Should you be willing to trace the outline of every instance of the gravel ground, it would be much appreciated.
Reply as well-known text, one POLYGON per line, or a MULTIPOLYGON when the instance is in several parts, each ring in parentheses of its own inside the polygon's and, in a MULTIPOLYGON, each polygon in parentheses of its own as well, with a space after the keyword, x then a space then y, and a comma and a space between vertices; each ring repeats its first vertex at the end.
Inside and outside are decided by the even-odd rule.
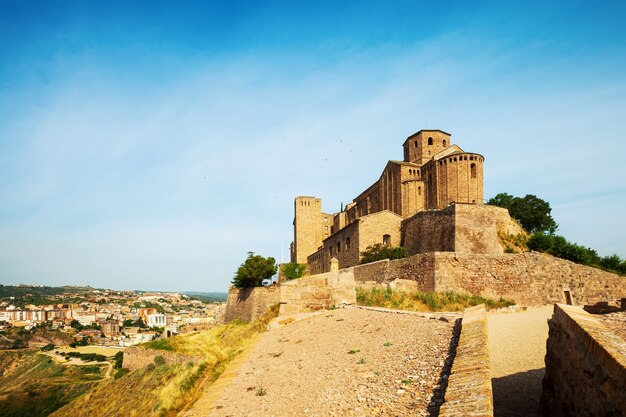
POLYGON ((262 416, 422 416, 434 415, 441 401, 439 382, 444 365, 448 365, 447 355, 453 334, 454 323, 408 315, 387 313, 350 308, 331 311, 263 334, 250 357, 242 366, 234 379, 226 388, 222 396, 206 410, 193 410, 197 414, 223 417, 262 416))
POLYGON ((532 307, 525 311, 509 313, 496 313, 488 315, 488 331, 494 401, 494 413, 495 417, 539 416, 538 409, 542 386, 542 381, 545 371, 545 359, 548 330, 547 320, 552 316, 553 305, 538 307, 532 307))
POLYGON ((626 312, 618 312, 614 313, 600 315, 594 315, 595 318, 602 322, 602 323, 625 341, 626 341, 626 312))

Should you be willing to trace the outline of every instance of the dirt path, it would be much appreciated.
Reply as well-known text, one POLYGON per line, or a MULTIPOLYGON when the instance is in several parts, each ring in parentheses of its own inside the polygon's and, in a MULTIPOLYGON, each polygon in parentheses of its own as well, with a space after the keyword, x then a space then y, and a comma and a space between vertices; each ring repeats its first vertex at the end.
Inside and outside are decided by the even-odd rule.
POLYGON ((353 308, 332 311, 276 329, 262 335, 247 360, 241 366, 236 375, 215 401, 198 401, 188 415, 223 417, 230 416, 268 417, 273 416, 428 416, 439 397, 433 395, 446 359, 453 330, 453 323, 408 315, 369 311, 353 308))
POLYGON ((553 305, 529 308, 527 311, 510 313, 495 313, 488 316, 488 331, 494 401, 494 417, 514 417, 539 416, 538 408, 541 391, 541 385, 545 370, 546 341, 548 336, 547 320, 551 317, 553 309, 553 305))

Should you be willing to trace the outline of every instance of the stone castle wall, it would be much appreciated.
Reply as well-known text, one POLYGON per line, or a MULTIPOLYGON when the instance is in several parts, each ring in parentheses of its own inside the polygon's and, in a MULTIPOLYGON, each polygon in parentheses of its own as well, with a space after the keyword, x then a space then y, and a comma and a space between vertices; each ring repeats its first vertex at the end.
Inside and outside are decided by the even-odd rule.
POLYGON ((513 299, 520 305, 534 305, 554 303, 566 303, 568 294, 573 305, 591 304, 603 301, 616 301, 626 296, 626 277, 604 271, 540 253, 506 254, 472 254, 439 252, 434 254, 435 271, 434 271, 436 291, 456 290, 496 298, 502 296, 513 299))
POLYGON ((357 266, 353 268, 354 278, 357 286, 367 288, 377 287, 384 288, 388 286, 393 288, 398 281, 410 281, 415 283, 412 289, 422 291, 435 291, 435 279, 434 272, 435 268, 434 259, 435 261, 434 253, 426 253, 399 260, 386 260, 357 266))
POLYGON ((463 204, 455 204, 442 210, 420 212, 402 222, 402 244, 410 255, 429 252, 491 253, 496 254, 503 253, 503 249, 499 242, 498 230, 511 234, 520 234, 521 230, 510 217, 507 210, 499 207, 485 205, 463 204))
POLYGON ((279 315, 294 314, 309 311, 314 311, 328 308, 334 306, 344 304, 356 304, 356 298, 355 285, 353 268, 343 269, 343 270, 330 272, 287 281, 280 286, 280 306, 279 315))
POLYGON ((549 321, 549 336, 547 344, 546 367, 541 401, 545 414, 556 417, 569 416, 626 416, 626 342, 581 308, 564 305, 555 305, 553 317, 549 321))
POLYGON ((280 297, 280 288, 277 286, 271 286, 267 287, 260 287, 239 289, 230 287, 228 296, 224 319, 226 323, 236 319, 242 320, 246 322, 251 322, 262 315, 273 305, 279 303, 280 297))

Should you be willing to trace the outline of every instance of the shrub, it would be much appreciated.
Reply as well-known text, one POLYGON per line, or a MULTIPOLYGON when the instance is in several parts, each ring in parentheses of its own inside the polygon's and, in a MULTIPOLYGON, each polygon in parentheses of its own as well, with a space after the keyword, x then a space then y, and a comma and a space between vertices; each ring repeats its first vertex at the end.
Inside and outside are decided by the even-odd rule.
POLYGON ((369 263, 385 259, 399 259, 406 258, 408 254, 405 248, 401 247, 393 247, 385 245, 379 243, 371 246, 368 246, 365 251, 361 252, 361 264, 369 263))
POLYGON ((283 275, 288 279, 296 279, 301 277, 305 274, 307 269, 307 265, 293 262, 288 262, 290 263, 285 263, 281 265, 281 270, 283 275))

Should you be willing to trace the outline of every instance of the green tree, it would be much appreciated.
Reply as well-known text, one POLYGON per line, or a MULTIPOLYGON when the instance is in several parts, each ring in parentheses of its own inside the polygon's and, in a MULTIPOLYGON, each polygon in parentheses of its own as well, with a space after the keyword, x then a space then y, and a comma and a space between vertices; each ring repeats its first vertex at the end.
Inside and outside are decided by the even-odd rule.
POLYGON ((248 252, 247 259, 239 267, 233 279, 232 284, 238 288, 243 288, 261 286, 263 280, 272 277, 277 271, 276 260, 272 257, 266 258, 260 255, 256 255, 252 252, 248 252))
POLYGON ((294 279, 302 277, 305 273, 308 265, 292 262, 288 262, 290 263, 285 263, 281 265, 281 269, 284 276, 288 279, 294 279))
POLYGON ((361 264, 364 264, 381 260, 386 259, 399 259, 406 258, 408 254, 405 248, 401 247, 393 247, 385 245, 379 243, 374 245, 367 247, 365 251, 361 252, 361 264))
POLYGON ((530 233, 544 232, 552 234, 557 230, 558 226, 551 214, 551 208, 548 202, 534 195, 528 194, 522 198, 513 196, 506 193, 500 193, 488 200, 487 204, 493 205, 505 208, 509 211, 510 215, 518 221, 524 229, 530 233))

